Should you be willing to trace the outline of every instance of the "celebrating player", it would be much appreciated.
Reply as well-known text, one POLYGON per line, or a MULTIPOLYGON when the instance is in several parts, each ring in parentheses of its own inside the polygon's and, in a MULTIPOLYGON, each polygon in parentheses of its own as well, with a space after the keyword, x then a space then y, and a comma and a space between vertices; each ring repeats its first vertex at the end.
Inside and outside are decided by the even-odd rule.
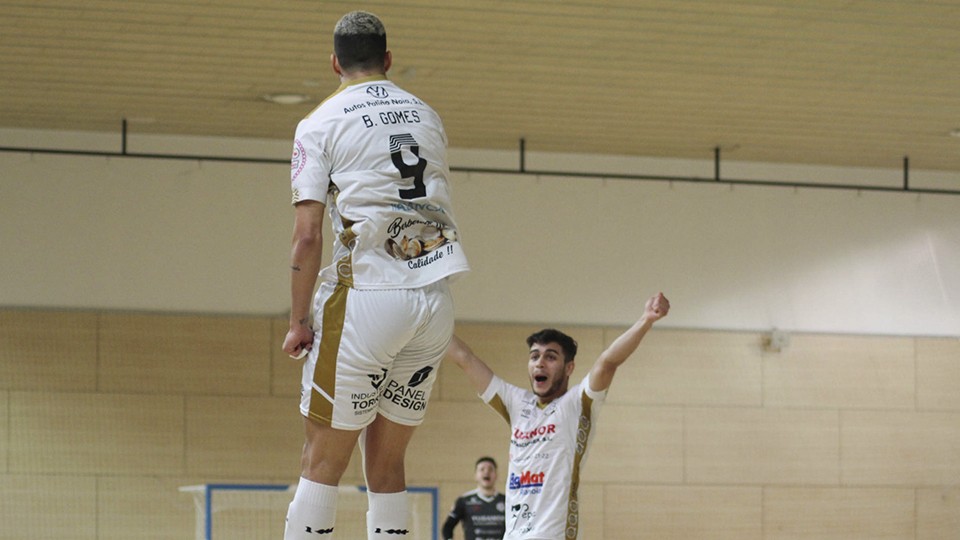
POLYGON ((569 376, 573 373, 577 342, 558 330, 545 329, 526 338, 529 349, 528 372, 531 392, 503 381, 456 336, 451 343, 449 355, 466 374, 485 402, 504 418, 512 430, 506 499, 507 507, 505 540, 553 540, 577 538, 579 521, 578 487, 582 470, 601 404, 617 370, 636 349, 654 322, 666 316, 671 306, 662 293, 650 298, 645 305, 643 315, 633 326, 621 335, 599 356, 588 374, 572 391, 568 391, 569 376))
POLYGON ((405 538, 409 511, 404 468, 405 453, 416 426, 422 422, 437 369, 453 334, 453 308, 447 277, 468 270, 452 211, 447 179, 446 134, 435 110, 385 78, 392 61, 382 22, 374 14, 358 11, 345 14, 335 26, 331 64, 342 85, 297 126, 291 169, 295 221, 291 259, 291 324, 282 347, 289 356, 308 356, 303 369, 301 411, 305 418, 305 444, 302 452, 300 481, 287 514, 285 540, 309 540, 334 531, 338 486, 358 439, 363 453, 369 507, 367 515, 368 539, 405 538), (333 260, 321 271, 323 209, 328 210, 334 236, 333 260), (319 271, 320 282, 309 316, 319 271))

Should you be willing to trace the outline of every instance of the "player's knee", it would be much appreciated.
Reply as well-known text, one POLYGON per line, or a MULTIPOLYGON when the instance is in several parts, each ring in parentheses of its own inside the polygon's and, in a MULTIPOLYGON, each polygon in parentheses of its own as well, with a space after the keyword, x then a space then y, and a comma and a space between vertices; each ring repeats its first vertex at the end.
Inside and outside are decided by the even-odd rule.
POLYGON ((338 485, 346 469, 348 462, 339 460, 322 459, 318 460, 305 460, 303 465, 302 476, 312 481, 328 485, 338 485))
POLYGON ((350 453, 333 452, 321 445, 307 443, 304 448, 301 464, 304 477, 312 481, 330 485, 338 485, 341 478, 349 464, 350 453))
POLYGON ((365 469, 370 479, 381 479, 390 483, 390 485, 402 484, 405 473, 405 453, 403 450, 392 449, 386 452, 368 452, 365 457, 365 469))

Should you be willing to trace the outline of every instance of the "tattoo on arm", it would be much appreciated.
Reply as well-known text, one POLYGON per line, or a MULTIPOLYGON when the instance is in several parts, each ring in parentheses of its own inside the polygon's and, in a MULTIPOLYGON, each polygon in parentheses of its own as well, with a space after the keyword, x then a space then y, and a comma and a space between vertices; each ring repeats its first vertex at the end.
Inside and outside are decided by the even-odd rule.
POLYGON ((308 319, 309 318, 305 317, 299 320, 299 324, 304 325, 306 325, 308 321, 308 319))
POLYGON ((301 271, 301 268, 299 266, 295 265, 291 266, 291 268, 293 271, 297 271, 297 272, 301 271))

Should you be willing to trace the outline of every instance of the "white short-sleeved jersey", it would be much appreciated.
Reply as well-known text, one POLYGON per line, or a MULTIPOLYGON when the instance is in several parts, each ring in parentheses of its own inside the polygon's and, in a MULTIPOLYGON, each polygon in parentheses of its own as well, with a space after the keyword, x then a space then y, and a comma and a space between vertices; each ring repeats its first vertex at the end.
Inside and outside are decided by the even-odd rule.
POLYGON ((291 168, 293 203, 311 199, 326 204, 335 236, 333 261, 320 272, 321 280, 360 289, 416 288, 469 269, 460 243, 451 205, 446 158, 446 137, 439 115, 425 103, 381 76, 346 83, 299 123, 296 133, 291 168))
POLYGON ((589 376, 561 397, 542 407, 533 393, 510 384, 495 376, 481 398, 507 420, 511 430, 509 469, 506 493, 507 519, 505 540, 538 540, 575 539, 579 531, 578 494, 580 474, 594 431, 595 422, 606 393, 589 390, 589 376))

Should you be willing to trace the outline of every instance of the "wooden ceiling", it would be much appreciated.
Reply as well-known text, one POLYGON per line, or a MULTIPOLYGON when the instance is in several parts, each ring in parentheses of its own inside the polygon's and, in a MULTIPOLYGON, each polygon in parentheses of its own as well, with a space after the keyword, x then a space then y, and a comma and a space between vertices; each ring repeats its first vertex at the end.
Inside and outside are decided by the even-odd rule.
POLYGON ((503 0, 396 0, 366 3, 298 0, 0 0, 0 127, 118 132, 125 117, 131 133, 175 134, 290 139, 298 120, 339 85, 329 67, 332 28, 341 14, 359 8, 375 12, 384 20, 395 61, 390 77, 430 103, 443 116, 453 148, 516 149, 522 136, 529 150, 709 159, 718 145, 730 160, 897 168, 908 155, 912 168, 960 171, 960 138, 948 135, 960 126, 960 2, 889 0, 503 0), (307 93, 313 100, 306 105, 280 106, 259 99, 269 93, 307 93))

